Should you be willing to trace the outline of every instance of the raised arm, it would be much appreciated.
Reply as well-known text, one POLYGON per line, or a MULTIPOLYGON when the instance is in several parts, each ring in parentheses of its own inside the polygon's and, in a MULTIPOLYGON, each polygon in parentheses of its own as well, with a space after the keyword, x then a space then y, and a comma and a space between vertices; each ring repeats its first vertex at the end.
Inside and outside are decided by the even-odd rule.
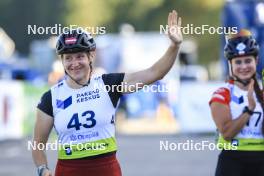
MULTIPOLYGON (((123 82, 127 84, 123 84, 125 85, 131 85, 135 86, 135 85, 140 83, 140 87, 144 85, 147 85, 152 83, 163 78, 169 71, 173 65, 176 59, 180 45, 183 39, 182 34, 180 29, 181 25, 181 17, 177 17, 177 12, 174 10, 168 14, 168 37, 170 38, 171 42, 171 43, 164 55, 154 64, 151 67, 144 70, 132 73, 126 73, 123 82)), ((129 93, 135 91, 135 90, 128 89, 124 89, 123 93, 129 93)))

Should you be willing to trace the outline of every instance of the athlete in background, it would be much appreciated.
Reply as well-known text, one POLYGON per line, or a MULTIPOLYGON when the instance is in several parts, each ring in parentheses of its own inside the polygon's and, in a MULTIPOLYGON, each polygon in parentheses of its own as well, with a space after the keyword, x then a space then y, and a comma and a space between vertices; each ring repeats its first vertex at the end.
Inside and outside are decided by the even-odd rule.
POLYGON ((219 156, 215 176, 264 176, 264 139, 263 110, 264 104, 263 99, 263 95, 256 78, 256 69, 258 58, 259 47, 249 31, 245 30, 241 30, 238 34, 231 36, 227 41, 224 52, 229 64, 230 78, 226 86, 220 88, 214 92, 210 102, 210 106, 213 119, 219 132, 218 146, 223 149, 219 156))

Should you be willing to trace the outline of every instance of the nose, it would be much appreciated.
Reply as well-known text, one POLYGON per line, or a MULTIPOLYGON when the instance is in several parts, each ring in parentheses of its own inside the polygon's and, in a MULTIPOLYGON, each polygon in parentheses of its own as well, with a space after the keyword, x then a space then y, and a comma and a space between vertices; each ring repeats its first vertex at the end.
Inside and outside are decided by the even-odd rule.
POLYGON ((79 62, 77 58, 75 57, 73 57, 71 64, 74 68, 75 67, 79 65, 79 62))
POLYGON ((242 62, 241 67, 242 68, 244 69, 247 68, 248 64, 244 62, 242 62))

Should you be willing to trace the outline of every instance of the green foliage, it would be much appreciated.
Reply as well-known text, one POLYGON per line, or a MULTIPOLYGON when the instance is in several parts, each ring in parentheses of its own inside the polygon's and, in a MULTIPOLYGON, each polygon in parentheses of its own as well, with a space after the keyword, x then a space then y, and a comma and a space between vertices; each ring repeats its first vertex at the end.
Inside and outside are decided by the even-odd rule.
POLYGON ((49 35, 27 35, 27 26, 29 25, 50 26, 56 23, 64 23, 63 17, 64 19, 63 13, 65 8, 62 0, 46 0, 42 1, 30 0, 0 0, 0 22, 1 26, 7 33, 16 43, 16 49, 23 54, 27 54, 28 52, 30 42, 35 39, 40 39, 47 38, 49 35))
MULTIPOLYGON (((34 39, 46 38, 49 37, 44 35, 38 36, 27 35, 27 24, 35 24, 43 26, 52 26, 55 24, 69 25, 73 24, 84 27, 94 27, 105 26, 107 33, 119 32, 119 26, 123 23, 129 23, 135 26, 136 31, 159 31, 160 25, 166 25, 168 12, 173 9, 177 10, 179 14, 183 19, 183 26, 190 24, 194 24, 194 26, 200 26, 205 24, 216 27, 221 26, 220 21, 220 13, 223 2, 222 0, 136 0, 80 0, 76 1, 70 0, 47 0, 43 1, 27 0, 0 0, 0 23, 10 36, 15 40, 17 49, 23 53, 27 53, 30 42, 34 39)), ((219 56, 219 52, 220 36, 216 34, 212 35, 193 35, 183 36, 186 38, 193 38, 198 42, 199 56, 199 62, 205 64, 212 60, 217 60, 219 56)))

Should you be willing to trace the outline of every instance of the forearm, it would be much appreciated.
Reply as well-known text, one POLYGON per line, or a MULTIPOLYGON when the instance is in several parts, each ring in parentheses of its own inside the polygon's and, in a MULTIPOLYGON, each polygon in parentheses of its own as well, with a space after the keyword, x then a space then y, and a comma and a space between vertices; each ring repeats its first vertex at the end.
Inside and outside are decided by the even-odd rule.
POLYGON ((32 149, 32 154, 34 162, 37 167, 41 165, 46 165, 46 166, 48 165, 47 160, 47 158, 44 150, 40 150, 36 149, 37 150, 32 149))
POLYGON ((236 136, 246 124, 249 120, 250 119, 250 115, 247 113, 242 113, 237 119, 229 121, 224 127, 223 131, 222 132, 223 137, 227 140, 230 140, 236 136))
POLYGON ((171 44, 164 55, 150 68, 152 73, 153 73, 154 77, 152 78, 155 80, 159 80, 163 78, 169 71, 173 65, 176 59, 179 49, 180 45, 172 44, 171 44))
POLYGON ((163 78, 169 71, 173 65, 176 59, 179 49, 181 43, 182 43, 183 39, 182 34, 180 28, 181 28, 181 24, 182 22, 180 16, 178 19, 177 13, 174 9, 173 11, 169 13, 168 18, 168 36, 171 40, 171 44, 164 55, 154 64, 149 68, 144 70, 133 73, 132 73, 127 74, 126 72, 123 82, 127 85, 124 85, 122 93, 130 93, 135 91, 133 90, 138 90, 144 86, 144 85, 148 85, 153 83, 154 82, 163 78), (137 85, 135 84, 139 84, 137 87, 132 90, 127 90, 126 87, 128 85, 137 85), (178 30, 173 30, 176 29, 178 30))

